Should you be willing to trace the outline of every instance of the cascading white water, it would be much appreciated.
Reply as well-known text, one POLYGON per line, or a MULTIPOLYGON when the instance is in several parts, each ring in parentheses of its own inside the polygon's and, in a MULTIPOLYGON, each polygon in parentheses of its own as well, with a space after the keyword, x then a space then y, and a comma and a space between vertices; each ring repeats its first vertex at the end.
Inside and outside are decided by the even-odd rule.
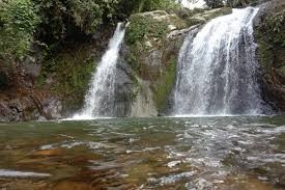
POLYGON ((109 43, 108 48, 97 67, 97 68, 92 77, 90 87, 85 97, 85 101, 84 106, 81 112, 73 117, 75 119, 91 119, 95 117, 110 117, 114 116, 115 92, 115 87, 116 65, 117 61, 121 44, 123 40, 125 32, 125 28, 122 23, 119 23, 113 36, 109 43))
POLYGON ((174 94, 174 105, 173 109, 174 115, 217 115, 240 114, 262 114, 263 103, 258 82, 258 64, 255 55, 257 46, 254 41, 253 32, 253 20, 259 9, 257 8, 248 7, 244 9, 233 9, 232 14, 216 18, 209 22, 199 31, 192 31, 185 39, 180 51, 177 78, 174 94))
POLYGON ((181 3, 182 6, 187 8, 191 10, 197 8, 202 8, 206 7, 206 4, 204 0, 176 0, 181 3))

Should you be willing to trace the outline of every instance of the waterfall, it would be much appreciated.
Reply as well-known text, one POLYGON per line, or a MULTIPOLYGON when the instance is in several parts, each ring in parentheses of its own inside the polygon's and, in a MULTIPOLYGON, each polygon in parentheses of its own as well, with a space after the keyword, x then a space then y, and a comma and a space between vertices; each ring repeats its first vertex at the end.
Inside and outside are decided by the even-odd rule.
POLYGON ((263 103, 258 82, 258 63, 255 56, 257 46, 254 41, 253 32, 253 20, 259 9, 257 8, 248 7, 244 9, 233 9, 232 14, 216 18, 209 22, 199 31, 191 31, 185 39, 179 54, 177 77, 176 85, 174 91, 174 104, 173 109, 174 115, 221 115, 244 114, 261 114, 263 110, 263 103))
POLYGON ((95 117, 110 117, 114 116, 115 92, 116 65, 119 54, 120 47, 124 37, 125 32, 125 28, 122 23, 119 23, 113 36, 109 42, 108 49, 103 56, 94 73, 91 80, 90 87, 85 97, 85 101, 84 106, 81 113, 75 115, 73 119, 91 119, 95 117))

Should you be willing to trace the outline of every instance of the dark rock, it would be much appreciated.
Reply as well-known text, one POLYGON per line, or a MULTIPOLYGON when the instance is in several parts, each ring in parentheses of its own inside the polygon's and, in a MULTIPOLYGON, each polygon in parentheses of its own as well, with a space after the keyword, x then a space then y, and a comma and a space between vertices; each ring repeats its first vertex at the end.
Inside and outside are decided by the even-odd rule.
POLYGON ((59 100, 54 97, 52 97, 40 98, 36 96, 34 97, 27 95, 28 96, 15 97, 10 99, 9 100, 7 96, 6 99, 0 99, 0 121, 16 121, 31 120, 56 119, 61 118, 61 112, 62 108, 61 103, 59 100))
MULTIPOLYGON (((136 78, 133 71, 132 70, 129 65, 127 65, 123 57, 122 55, 118 62, 117 67, 116 74, 115 95, 116 93, 115 100, 115 115, 119 117, 122 117, 130 115, 132 103, 134 99, 134 90, 136 86, 136 78)), ((124 45, 122 48, 122 52, 123 54, 127 54, 127 50, 128 51, 124 45)))
POLYGON ((54 97, 49 98, 45 99, 42 103, 43 106, 42 111, 43 112, 47 115, 47 119, 57 119, 61 118, 61 114, 60 113, 62 109, 62 105, 60 101, 54 97))
POLYGON ((272 108, 276 111, 285 112, 285 76, 283 72, 285 65, 285 49, 283 45, 285 38, 284 33, 281 32, 285 29, 284 25, 285 21, 284 17, 285 13, 285 0, 273 0, 263 4, 258 7, 260 7, 259 12, 254 21, 255 30, 255 34, 256 40, 258 44, 258 56, 259 62, 261 66, 261 84, 264 99, 270 104, 272 108))

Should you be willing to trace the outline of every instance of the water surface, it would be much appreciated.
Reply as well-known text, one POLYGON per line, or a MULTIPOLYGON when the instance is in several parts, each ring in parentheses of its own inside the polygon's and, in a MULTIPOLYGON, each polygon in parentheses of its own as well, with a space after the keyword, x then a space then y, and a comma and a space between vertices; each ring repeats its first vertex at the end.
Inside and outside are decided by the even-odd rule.
POLYGON ((268 117, 254 116, 249 117, 243 116, 233 117, 161 118, 127 119, 111 119, 88 121, 32 122, 24 123, 0 123, 0 189, 54 189, 58 190, 123 189, 142 189, 147 190, 152 189, 211 190, 215 189, 224 190, 260 190, 285 189, 285 117, 281 116, 268 117))

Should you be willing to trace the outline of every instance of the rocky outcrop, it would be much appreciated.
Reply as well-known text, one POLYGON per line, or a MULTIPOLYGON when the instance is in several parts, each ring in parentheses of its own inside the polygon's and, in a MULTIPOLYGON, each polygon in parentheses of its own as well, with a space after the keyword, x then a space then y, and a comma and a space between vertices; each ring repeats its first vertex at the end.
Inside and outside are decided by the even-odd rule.
MULTIPOLYGON (((6 74, 5 85, 2 85, 0 91, 0 121, 16 121, 39 120, 56 119, 61 118, 62 105, 59 99, 55 96, 51 95, 51 93, 45 90, 35 88, 34 85, 35 79, 39 73, 39 66, 34 64, 29 63, 28 65, 23 65, 12 68, 6 68, 6 74)), ((2 64, 2 72, 6 66, 3 65, 2 64)))
POLYGON ((0 101, 0 121, 17 121, 40 120, 47 120, 60 119, 61 117, 61 112, 62 106, 60 101, 54 97, 48 97, 43 100, 39 100, 34 96, 22 96, 18 98, 16 98, 16 97, 6 101, 0 101))
MULTIPOLYGON (((165 12, 161 11, 156 11, 142 14, 143 17, 150 17, 155 20, 157 27, 167 26, 167 32, 163 32, 163 35, 153 37, 151 32, 147 32, 141 41, 137 41, 133 44, 125 44, 122 49, 122 60, 124 60, 124 64, 119 63, 119 68, 117 72, 117 85, 121 86, 116 94, 116 100, 120 100, 120 97, 124 97, 124 103, 116 101, 116 105, 125 105, 125 116, 138 117, 144 117, 157 116, 160 109, 164 109, 169 95, 175 80, 175 69, 178 52, 184 36, 180 33, 176 35, 172 35, 168 39, 167 36, 174 30, 178 30, 179 26, 172 22, 175 15, 169 15, 165 12), (124 81, 125 85, 119 85, 124 81), (127 69, 119 69, 121 68, 129 68, 127 69)), ((183 22, 176 22, 183 26, 183 22)), ((178 17, 174 19, 177 21, 178 17)))
POLYGON ((259 60, 261 68, 262 76, 261 78, 262 82, 262 88, 264 97, 272 106, 276 111, 285 112, 285 32, 285 1, 281 0, 274 0, 264 4, 260 7, 260 11, 255 20, 255 35, 258 45, 258 52, 259 60))
POLYGON ((134 101, 135 95, 135 90, 137 86, 137 80, 134 73, 128 64, 126 64, 125 60, 121 57, 117 65, 116 75, 115 94, 116 94, 115 99, 115 115, 119 117, 122 117, 130 115, 132 103, 134 101))

